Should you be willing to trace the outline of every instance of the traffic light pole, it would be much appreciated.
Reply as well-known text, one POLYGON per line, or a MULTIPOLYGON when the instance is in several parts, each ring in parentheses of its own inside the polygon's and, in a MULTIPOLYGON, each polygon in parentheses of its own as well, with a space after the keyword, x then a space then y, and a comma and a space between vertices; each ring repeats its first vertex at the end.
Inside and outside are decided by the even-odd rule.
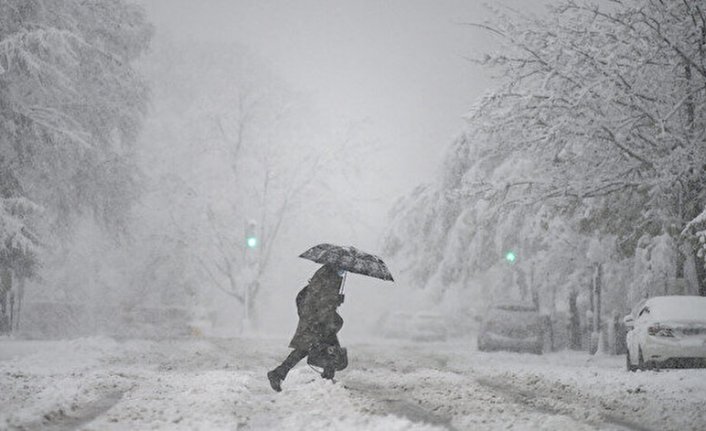
POLYGON ((259 241, 257 233, 257 223, 253 220, 249 220, 245 222, 244 232, 245 234, 245 243, 243 247, 243 261, 246 273, 243 300, 244 304, 243 329, 245 332, 249 332, 251 328, 251 297, 253 288, 255 284, 255 280, 254 267, 256 262, 256 258, 255 254, 259 245, 259 241))

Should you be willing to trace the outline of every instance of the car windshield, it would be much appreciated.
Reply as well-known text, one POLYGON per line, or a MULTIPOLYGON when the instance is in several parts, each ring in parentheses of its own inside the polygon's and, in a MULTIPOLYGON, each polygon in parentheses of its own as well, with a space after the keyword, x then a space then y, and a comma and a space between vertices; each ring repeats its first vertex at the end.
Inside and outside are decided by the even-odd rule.
POLYGON ((671 320, 706 321, 706 297, 688 296, 666 296, 664 297, 656 297, 649 300, 646 304, 649 308, 650 316, 656 320, 671 320))

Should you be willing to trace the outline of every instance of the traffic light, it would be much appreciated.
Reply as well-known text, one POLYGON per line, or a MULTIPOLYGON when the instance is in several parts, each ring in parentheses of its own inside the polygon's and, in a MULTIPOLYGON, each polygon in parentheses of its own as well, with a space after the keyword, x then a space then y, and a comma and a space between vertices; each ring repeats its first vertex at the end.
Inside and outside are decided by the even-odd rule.
POLYGON ((256 248, 259 244, 257 233, 257 223, 251 220, 247 222, 245 233, 245 243, 248 248, 252 249, 256 248))
POLYGON ((517 258, 516 254, 512 251, 507 251, 505 254, 505 260, 510 263, 514 263, 515 262, 517 258))

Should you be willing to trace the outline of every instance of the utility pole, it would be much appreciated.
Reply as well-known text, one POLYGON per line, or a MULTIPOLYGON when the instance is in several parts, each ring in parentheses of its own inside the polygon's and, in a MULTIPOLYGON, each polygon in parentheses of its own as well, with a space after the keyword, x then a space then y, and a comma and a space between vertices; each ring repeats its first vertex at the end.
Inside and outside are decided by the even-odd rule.
POLYGON ((511 289, 520 289, 520 295, 524 301, 526 294, 518 283, 517 274, 517 268, 515 267, 517 259, 516 253, 512 250, 509 250, 504 253, 504 258, 511 270, 510 274, 511 280, 511 289))
POLYGON ((255 277, 256 277, 255 266, 257 262, 257 251, 260 245, 259 236, 257 230, 257 222, 251 219, 245 223, 245 245, 243 248, 243 260, 245 268, 245 282, 243 299, 244 311, 244 318, 243 329, 249 332, 251 325, 251 314, 252 300, 251 295, 256 282, 255 277))

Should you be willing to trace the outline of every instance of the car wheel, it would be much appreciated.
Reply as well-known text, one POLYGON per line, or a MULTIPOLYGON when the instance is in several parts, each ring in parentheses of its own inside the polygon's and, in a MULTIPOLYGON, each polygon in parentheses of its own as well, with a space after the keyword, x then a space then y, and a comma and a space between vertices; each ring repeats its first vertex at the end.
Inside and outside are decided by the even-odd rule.
POLYGON ((626 354, 626 365, 627 371, 631 372, 635 372, 637 369, 637 367, 633 365, 632 365, 630 356, 629 349, 628 352, 626 354))

